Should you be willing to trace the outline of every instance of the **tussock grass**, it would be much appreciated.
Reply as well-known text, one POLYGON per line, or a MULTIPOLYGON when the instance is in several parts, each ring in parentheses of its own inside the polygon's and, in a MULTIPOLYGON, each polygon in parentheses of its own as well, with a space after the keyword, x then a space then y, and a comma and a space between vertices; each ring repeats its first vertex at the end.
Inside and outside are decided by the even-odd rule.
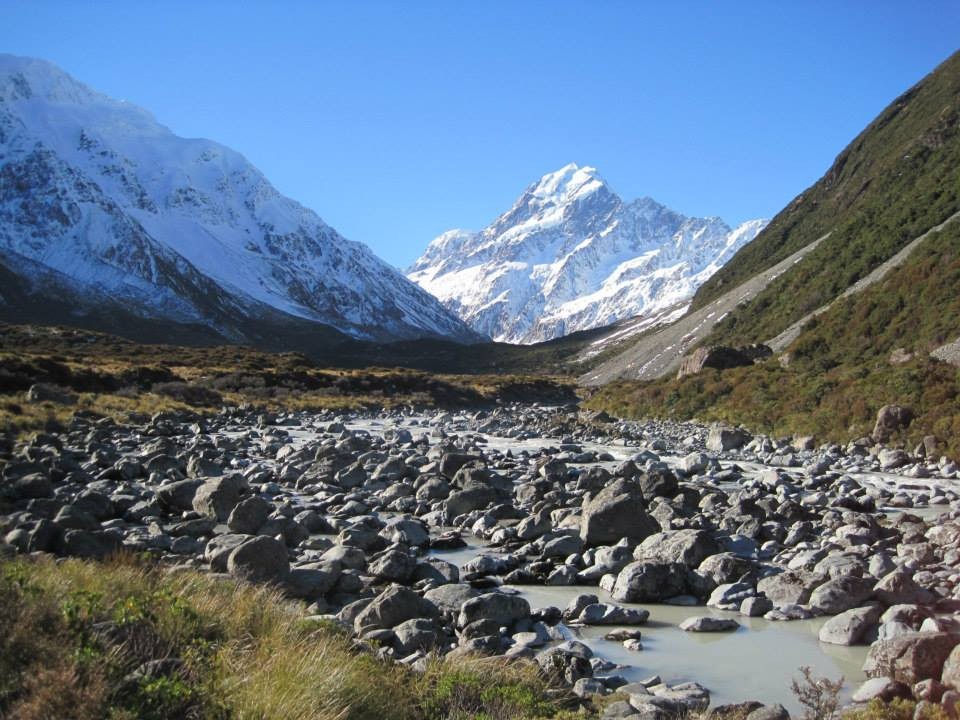
POLYGON ((356 649, 347 633, 305 619, 301 605, 287 601, 273 589, 217 579, 192 571, 171 572, 123 556, 105 564, 73 560, 8 560, 0 563, 0 717, 23 720, 57 717, 90 718, 248 718, 252 720, 327 720, 479 718, 491 719, 569 717, 548 683, 530 662, 475 658, 430 662, 422 674, 356 649), (147 661, 173 658, 183 660, 181 668, 167 675, 138 679, 130 674, 147 661))

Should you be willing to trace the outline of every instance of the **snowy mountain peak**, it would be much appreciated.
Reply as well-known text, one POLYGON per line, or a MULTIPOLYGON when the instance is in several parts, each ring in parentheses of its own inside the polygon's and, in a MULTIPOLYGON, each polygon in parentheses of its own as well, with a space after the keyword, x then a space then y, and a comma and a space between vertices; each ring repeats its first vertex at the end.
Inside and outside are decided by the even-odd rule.
POLYGON ((537 200, 541 206, 556 206, 565 204, 600 190, 606 189, 606 183, 599 176, 595 168, 589 167, 580 167, 573 162, 556 171, 545 175, 536 183, 529 188, 528 194, 537 200))
POLYGON ((0 261, 14 269, 41 267, 77 288, 113 298, 147 316, 212 327, 242 341, 244 322, 268 316, 329 325, 357 337, 386 339, 441 335, 466 340, 477 338, 440 303, 375 256, 365 245, 344 239, 313 212, 281 194, 241 154, 209 140, 179 138, 141 108, 100 95, 47 62, 2 55, 0 59, 0 261))
POLYGON ((408 271, 408 277, 436 296, 477 331, 506 342, 536 342, 643 314, 668 315, 663 310, 684 305, 703 282, 765 226, 766 220, 754 220, 732 229, 719 218, 688 218, 647 197, 626 203, 611 190, 595 169, 571 163, 528 186, 511 208, 480 233, 452 229, 435 239, 408 271))
POLYGON ((77 104, 106 99, 78 81, 52 63, 39 59, 22 57, 0 53, 0 100, 8 101, 36 99, 53 103, 77 104))

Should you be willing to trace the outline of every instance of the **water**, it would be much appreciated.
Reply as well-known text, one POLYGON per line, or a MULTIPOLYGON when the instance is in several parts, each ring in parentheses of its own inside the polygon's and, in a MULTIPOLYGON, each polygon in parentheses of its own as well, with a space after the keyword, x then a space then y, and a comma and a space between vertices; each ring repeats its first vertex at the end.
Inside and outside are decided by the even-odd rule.
MULTIPOLYGON (((651 613, 649 622, 641 627, 643 651, 635 652, 625 649, 621 643, 604 640, 603 636, 613 628, 606 626, 571 628, 579 640, 588 644, 597 656, 629 667, 618 672, 633 682, 658 674, 668 683, 695 681, 710 689, 713 705, 754 699, 766 703, 781 703, 794 713, 800 709, 790 691, 791 680, 799 675, 799 667, 809 666, 817 677, 846 678, 845 700, 864 676, 861 670, 868 648, 835 646, 818 642, 818 631, 827 618, 799 621, 773 622, 703 607, 678 607, 666 605, 637 605, 620 602, 622 606, 645 608, 651 613), (680 630, 678 625, 688 618, 702 615, 735 618, 742 626, 733 633, 691 633, 680 630)), ((578 592, 596 593, 601 601, 611 601, 609 595, 598 588, 552 587, 522 587, 519 592, 535 607, 549 604, 563 608, 578 592)))
MULTIPOLYGON (((627 667, 613 672, 635 682, 658 674, 668 683, 695 681, 709 688, 713 705, 750 700, 782 704, 793 713, 801 710, 790 692, 791 681, 800 676, 799 668, 809 666, 815 676, 846 680, 842 698, 847 701, 856 687, 865 677, 861 669, 868 650, 867 646, 847 647, 819 643, 818 631, 828 618, 782 622, 773 622, 700 606, 682 607, 658 604, 616 603, 625 607, 643 608, 650 612, 650 621, 641 627, 643 652, 628 651, 620 642, 607 641, 602 637, 617 626, 570 627, 574 637, 590 646, 596 656, 627 667), (687 633, 677 627, 687 618, 705 615, 736 619, 742 626, 733 633, 687 633)), ((609 594, 595 586, 505 586, 528 600, 532 607, 554 606, 563 609, 578 593, 596 594, 601 602, 613 602, 609 594)), ((467 548, 430 553, 460 566, 484 552, 485 546, 471 543, 467 548)))
MULTIPOLYGON (((644 649, 640 652, 627 651, 621 643, 602 639, 614 626, 570 628, 576 637, 590 646, 596 655, 626 667, 616 672, 633 681, 659 674, 667 683, 696 681, 710 689, 713 705, 748 700, 782 704, 795 714, 800 709, 790 690, 792 680, 800 676, 800 667, 810 667, 815 676, 846 680, 842 696, 846 701, 864 677, 861 668, 868 652, 867 646, 847 647, 819 643, 818 632, 828 618, 783 622, 771 622, 702 607, 680 607, 664 605, 621 605, 645 608, 651 612, 650 622, 642 627, 644 649), (735 618, 742 626, 733 633, 687 633, 677 627, 684 619, 701 615, 735 618)), ((563 608, 579 593, 597 594, 601 601, 612 601, 608 594, 596 587, 562 587, 525 586, 513 588, 535 607, 550 605, 563 608)), ((949 489, 952 483, 943 479, 916 480, 888 473, 852 472, 859 482, 893 491, 903 485, 913 485, 911 492, 949 489)), ((483 434, 488 450, 538 453, 542 448, 559 445, 558 439, 542 438, 519 440, 483 434)), ((390 420, 365 419, 348 423, 350 429, 362 429, 378 435, 389 427, 408 426, 415 434, 432 431, 432 427, 390 420)), ((461 566, 485 550, 482 543, 472 540, 467 548, 430 553, 461 566)), ((581 443, 583 450, 610 453, 616 461, 596 464, 610 466, 631 456, 637 448, 595 443, 581 443)), ((904 511, 933 518, 949 508, 928 506, 904 511)), ((294 440, 302 442, 313 433, 309 431, 293 431, 294 440)), ((740 462, 741 467, 757 470, 764 468, 760 463, 740 462)), ((666 455, 661 459, 674 466, 680 458, 666 455)), ((883 510, 894 515, 904 510, 887 508, 883 510)), ((789 472, 803 475, 802 469, 790 467, 789 472)))

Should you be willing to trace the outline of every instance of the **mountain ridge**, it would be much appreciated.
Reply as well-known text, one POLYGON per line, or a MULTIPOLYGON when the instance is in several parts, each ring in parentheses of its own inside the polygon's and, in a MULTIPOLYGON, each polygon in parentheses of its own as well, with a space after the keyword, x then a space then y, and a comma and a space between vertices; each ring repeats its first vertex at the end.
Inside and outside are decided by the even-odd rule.
POLYGON ((332 327, 355 338, 381 340, 433 336, 472 342, 481 339, 433 299, 359 243, 346 240, 310 210, 280 194, 242 155, 211 140, 178 138, 147 111, 96 92, 46 61, 0 54, 0 244, 9 267, 26 264, 17 257, 35 261, 75 281, 126 302, 146 317, 206 325, 234 341, 245 339, 244 321, 276 314, 332 327))
POLYGON ((766 222, 762 220, 747 221, 733 230, 719 218, 688 218, 647 197, 624 202, 592 167, 571 163, 529 185, 510 208, 479 233, 458 229, 448 231, 435 238, 406 272, 410 278, 435 295, 477 331, 500 341, 527 343, 548 340, 572 332, 610 324, 632 316, 655 313, 683 301, 737 249, 756 235, 766 222))

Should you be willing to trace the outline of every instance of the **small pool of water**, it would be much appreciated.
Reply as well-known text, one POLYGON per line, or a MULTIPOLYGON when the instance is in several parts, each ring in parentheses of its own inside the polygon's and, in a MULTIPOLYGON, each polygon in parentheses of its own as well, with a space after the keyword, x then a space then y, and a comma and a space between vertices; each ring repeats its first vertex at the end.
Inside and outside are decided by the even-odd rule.
MULTIPOLYGON (((818 633, 826 618, 803 621, 773 622, 703 607, 684 607, 619 603, 624 606, 643 608, 650 612, 650 621, 641 627, 643 650, 639 652, 628 651, 621 643, 604 640, 603 636, 613 628, 605 626, 571 628, 577 638, 589 645, 596 655, 630 667, 618 672, 630 680, 640 680, 657 674, 669 683, 695 681, 709 688, 713 705, 748 700, 782 704, 794 714, 800 709, 790 690, 791 680, 800 676, 799 668, 808 665, 816 676, 847 679, 844 694, 847 700, 864 676, 861 669, 868 647, 845 647, 819 643, 818 633), (703 615, 734 618, 742 625, 735 633, 691 633, 680 630, 678 625, 688 618, 703 615)), ((524 586, 516 588, 534 607, 552 605, 562 608, 579 592, 596 593, 601 601, 612 601, 608 594, 598 588, 524 586)))
MULTIPOLYGON (((604 635, 617 626, 571 627, 572 634, 591 648, 597 656, 628 667, 615 671, 633 682, 658 674, 668 683, 695 681, 709 688, 713 705, 748 700, 782 704, 794 714, 801 710, 790 690, 792 679, 800 677, 800 667, 809 666, 816 677, 845 678, 843 697, 847 701, 864 677, 861 669, 868 650, 867 646, 846 647, 820 643, 817 634, 827 618, 785 622, 773 622, 700 606, 684 607, 656 604, 617 603, 626 607, 644 608, 650 612, 650 620, 641 628, 643 648, 641 652, 628 651, 621 643, 605 640, 604 635), (687 633, 677 627, 686 619, 703 615, 736 619, 742 626, 733 633, 687 633)), ((601 602, 613 602, 609 594, 594 586, 524 586, 505 587, 517 592, 535 607, 555 606, 563 610, 578 593, 596 594, 601 602)), ((471 538, 469 546, 458 550, 434 551, 429 553, 460 566, 487 550, 471 538)))

